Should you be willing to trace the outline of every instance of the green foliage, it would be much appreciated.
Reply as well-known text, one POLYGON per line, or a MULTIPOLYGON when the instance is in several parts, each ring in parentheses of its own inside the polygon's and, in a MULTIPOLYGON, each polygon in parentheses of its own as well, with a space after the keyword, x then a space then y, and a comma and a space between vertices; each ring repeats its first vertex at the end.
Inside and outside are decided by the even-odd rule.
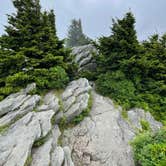
POLYGON ((79 18, 78 22, 76 19, 73 19, 71 22, 71 24, 69 28, 67 40, 66 38, 66 46, 69 47, 79 46, 89 44, 91 40, 83 33, 81 20, 79 18))
POLYGON ((112 33, 110 36, 100 38, 97 46, 99 50, 99 55, 95 57, 97 64, 97 73, 96 71, 97 81, 96 79, 97 90, 102 94, 110 97, 118 103, 122 105, 124 109, 128 109, 134 107, 139 107, 151 112, 155 117, 156 119, 161 121, 164 123, 166 120, 166 71, 166 34, 161 37, 157 35, 153 35, 149 40, 142 43, 138 42, 136 33, 135 28, 135 19, 132 13, 128 12, 125 17, 121 19, 113 20, 112 33))
POLYGON ((6 87, 8 86, 1 88, 0 87, 0 91, 1 99, 0 100, 7 96, 11 93, 15 91, 16 90, 11 87, 6 87))
POLYGON ((96 76, 97 78, 96 73, 95 71, 83 70, 84 71, 80 71, 76 77, 77 78, 86 78, 91 81, 92 81, 96 80, 96 76))
POLYGON ((29 78, 30 79, 28 75, 22 72, 18 72, 20 73, 17 73, 11 76, 8 76, 6 79, 6 84, 7 86, 20 87, 23 85, 25 85, 29 82, 29 78))
POLYGON ((67 125, 66 118, 67 117, 63 116, 60 121, 59 126, 61 132, 63 133, 63 132, 67 125))
POLYGON ((135 138, 133 142, 131 143, 133 147, 136 165, 147 166, 164 166, 166 163, 166 129, 164 128, 154 134, 150 133, 145 133, 141 134, 135 138))
POLYGON ((148 122, 142 119, 140 122, 141 126, 142 126, 142 130, 145 131, 149 131, 150 130, 150 126, 148 122))
POLYGON ((33 147, 38 147, 42 145, 47 141, 49 136, 50 136, 50 132, 45 136, 40 138, 34 142, 33 147))
POLYGON ((63 68, 58 66, 59 67, 55 67, 48 69, 50 70, 44 69, 37 69, 33 72, 34 78, 33 78, 36 83, 38 88, 41 89, 57 89, 64 88, 67 83, 68 83, 69 79, 67 75, 67 74, 63 68))
POLYGON ((10 126, 10 125, 7 124, 7 125, 0 126, 0 135, 7 131, 10 126))
POLYGON ((122 105, 125 109, 129 109, 132 106, 130 102, 131 101, 135 102, 134 101, 135 97, 135 89, 134 85, 131 80, 126 79, 125 74, 120 71, 115 71, 117 72, 108 73, 99 75, 99 76, 96 82, 97 90, 97 91, 106 96, 108 96, 114 99, 117 103, 122 105))
POLYGON ((24 87, 31 82, 36 82, 39 89, 45 88, 49 89, 56 88, 63 88, 72 76, 75 71, 75 64, 73 64, 72 56, 69 49, 65 49, 63 45, 63 41, 59 40, 56 34, 55 21, 55 15, 53 10, 47 11, 42 12, 39 0, 13 0, 13 4, 16 9, 16 13, 8 16, 8 26, 5 26, 6 33, 0 37, 0 100, 12 93, 24 87))
POLYGON ((128 115, 126 110, 122 110, 121 114, 124 119, 127 120, 128 120, 128 115))
POLYGON ((30 166, 32 162, 32 156, 30 154, 27 158, 25 163, 24 166, 30 166))

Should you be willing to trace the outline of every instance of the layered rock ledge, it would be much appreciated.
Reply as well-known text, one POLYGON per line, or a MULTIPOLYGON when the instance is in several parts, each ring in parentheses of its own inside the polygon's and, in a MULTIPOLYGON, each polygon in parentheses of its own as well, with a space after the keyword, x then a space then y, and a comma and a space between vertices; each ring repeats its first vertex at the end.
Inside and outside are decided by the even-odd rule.
POLYGON ((35 84, 28 85, 26 89, 24 89, 17 93, 12 94, 2 101, 0 103, 0 166, 81 166, 134 166, 132 149, 129 143, 143 127, 141 121, 146 121, 151 129, 154 132, 161 128, 162 124, 154 119, 151 114, 141 109, 132 109, 127 112, 127 116, 126 120, 122 115, 122 108, 115 106, 111 99, 98 95, 91 87, 88 80, 84 78, 80 78, 80 79, 73 81, 59 94, 53 90, 47 93, 43 96, 37 95, 31 95, 31 91, 35 89, 35 84), (93 102, 91 111, 85 119, 77 125, 70 127, 67 125, 89 108, 89 102, 91 98, 93 102), (65 120, 66 127, 60 131, 61 120, 65 120))

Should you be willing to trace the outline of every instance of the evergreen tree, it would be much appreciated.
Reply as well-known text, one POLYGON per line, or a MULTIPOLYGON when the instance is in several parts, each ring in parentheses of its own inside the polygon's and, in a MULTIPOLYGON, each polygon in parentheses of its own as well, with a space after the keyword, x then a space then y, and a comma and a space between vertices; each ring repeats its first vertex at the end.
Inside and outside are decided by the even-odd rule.
POLYGON ((67 41, 66 43, 67 47, 71 47, 85 45, 90 43, 90 39, 83 33, 81 19, 78 20, 74 19, 71 22, 71 24, 69 28, 68 34, 67 41))
POLYGON ((113 19, 112 33, 111 35, 107 37, 103 37, 99 39, 99 47, 101 55, 99 57, 99 68, 101 68, 106 71, 109 70, 116 70, 120 68, 127 68, 124 70, 128 70, 127 66, 125 66, 125 61, 129 59, 134 55, 138 53, 138 49, 139 45, 136 34, 135 27, 135 19, 132 13, 130 12, 128 12, 123 19, 119 19, 115 20, 113 19))
POLYGON ((41 8, 39 0, 13 0, 14 7, 17 9, 16 13, 8 16, 8 21, 9 25, 6 28, 6 34, 1 37, 0 40, 1 49, 0 54, 0 64, 2 64, 0 68, 0 74, 1 78, 0 83, 0 97, 5 96, 12 92, 13 92, 12 87, 16 90, 25 85, 29 82, 36 82, 39 88, 62 88, 67 82, 69 78, 66 72, 70 72, 68 73, 71 74, 71 69, 73 66, 69 64, 70 56, 69 51, 64 49, 63 41, 59 40, 56 34, 55 20, 55 16, 53 10, 49 11, 41 12, 41 8))
POLYGON ((7 35, 3 35, 4 45, 1 46, 3 47, 17 51, 24 47, 30 47, 38 44, 40 40, 37 36, 36 34, 38 34, 41 30, 42 29, 41 24, 41 8, 39 2, 39 0, 14 0, 13 3, 14 7, 17 9, 17 13, 15 13, 12 15, 8 15, 8 20, 9 26, 6 26, 5 28, 7 35))
POLYGON ((134 107, 142 108, 151 112, 158 119, 162 120, 162 122, 166 122, 166 85, 166 34, 159 38, 159 35, 154 35, 148 39, 150 40, 140 43, 138 42, 135 29, 134 30, 135 19, 131 12, 129 12, 121 19, 113 20, 112 34, 108 37, 104 37, 100 38, 98 47, 100 52, 99 56, 96 56, 97 66, 98 64, 97 81, 96 79, 97 90, 104 95, 110 96, 112 98, 120 104, 126 109, 134 107))

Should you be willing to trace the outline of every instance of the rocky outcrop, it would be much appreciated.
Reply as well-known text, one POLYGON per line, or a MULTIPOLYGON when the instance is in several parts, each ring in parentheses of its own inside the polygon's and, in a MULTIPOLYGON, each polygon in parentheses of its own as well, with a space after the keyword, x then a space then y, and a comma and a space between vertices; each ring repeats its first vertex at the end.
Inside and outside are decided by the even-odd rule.
POLYGON ((91 89, 91 87, 89 84, 88 80, 84 78, 82 78, 75 81, 72 81, 65 90, 62 95, 62 110, 64 111, 59 112, 56 117, 56 122, 59 122, 62 117, 65 117, 66 121, 69 122, 73 120, 74 118, 75 117, 82 113, 88 106, 89 97, 90 97, 89 93, 91 89))
POLYGON ((73 163, 71 159, 71 154, 69 154, 67 160, 66 157, 66 148, 69 149, 69 147, 65 147, 63 148, 58 145, 58 138, 60 137, 61 133, 58 127, 59 126, 55 126, 55 128, 53 129, 51 134, 46 142, 41 146, 37 148, 33 148, 32 151, 32 161, 31 166, 62 166, 63 164, 64 163, 70 161, 68 165, 66 166, 73 166, 73 163))
POLYGON ((34 142, 40 138, 46 136, 51 129, 51 124, 50 122, 52 117, 54 113, 53 111, 46 111, 48 112, 43 112, 39 113, 31 112, 18 121, 13 125, 9 128, 9 129, 4 135, 0 136, 0 165, 7 166, 17 165, 20 166, 25 164, 27 159, 31 154, 31 150, 34 142))
POLYGON ((35 90, 35 84, 28 85, 27 88, 9 96, 7 98, 0 102, 0 166, 80 166, 134 166, 133 156, 131 147, 129 143, 136 135, 138 131, 143 130, 143 127, 141 121, 148 123, 152 131, 155 131, 161 128, 162 124, 154 120, 150 113, 140 109, 132 109, 127 112, 128 118, 123 119, 121 107, 116 107, 110 99, 101 96, 94 92, 89 84, 88 80, 84 78, 79 79, 71 82, 63 92, 58 95, 53 91, 49 92, 43 96, 35 95, 31 95, 31 91, 35 90), (82 116, 84 111, 89 110, 89 102, 91 98, 93 101, 93 105, 90 114, 79 124, 74 127, 63 130, 63 134, 59 129, 59 122, 64 119, 67 124, 71 122, 75 117, 82 116), (5 130, 2 130, 4 126, 5 130))
POLYGON ((48 93, 44 96, 43 100, 43 104, 38 107, 37 110, 39 111, 54 110, 55 113, 57 113, 59 109, 59 99, 55 94, 53 91, 48 93))
POLYGON ((26 89, 20 91, 20 92, 13 94, 12 94, 2 101, 0 103, 0 126, 8 125, 9 124, 14 122, 19 118, 25 115, 29 112, 33 111, 35 107, 36 107, 39 102, 41 98, 39 95, 30 95, 29 93, 36 88, 35 84, 29 84, 26 89))
MULTIPOLYGON (((130 115, 133 114, 139 119, 137 115, 141 112, 136 109, 129 111, 129 115, 128 120, 124 120, 121 114, 121 109, 114 106, 113 102, 109 99, 101 96, 93 92, 93 106, 89 117, 85 118, 80 124, 73 128, 69 129, 64 132, 63 140, 63 144, 69 146, 72 151, 72 157, 75 165, 78 166, 134 166, 133 156, 131 147, 129 143, 136 135, 137 131, 133 125, 138 122, 129 122, 135 119, 130 115)), ((150 117, 149 119, 150 114, 143 111, 142 114, 144 115, 140 118, 147 121, 152 129, 154 126, 159 129, 162 125, 150 117)))
POLYGON ((26 89, 24 89, 17 93, 11 95, 4 100, 0 102, 0 129, 3 129, 4 126, 6 130, 0 133, 0 165, 7 166, 22 166, 26 165, 37 166, 74 166, 71 157, 71 151, 68 146, 62 147, 58 144, 58 140, 61 135, 58 125, 58 120, 65 117, 68 123, 69 122, 87 108, 88 104, 90 87, 88 80, 82 78, 72 82, 69 85, 60 96, 56 96, 56 94, 53 90, 42 97, 38 95, 30 95, 31 91, 35 90, 35 84, 28 85, 26 89), (59 119, 55 119, 59 116, 59 119))
POLYGON ((75 57, 75 61, 77 65, 78 63, 79 71, 89 70, 87 71, 92 71, 96 70, 96 64, 94 59, 93 56, 94 52, 96 55, 97 51, 97 49, 92 45, 91 44, 83 46, 75 47, 72 49, 72 53, 75 57))

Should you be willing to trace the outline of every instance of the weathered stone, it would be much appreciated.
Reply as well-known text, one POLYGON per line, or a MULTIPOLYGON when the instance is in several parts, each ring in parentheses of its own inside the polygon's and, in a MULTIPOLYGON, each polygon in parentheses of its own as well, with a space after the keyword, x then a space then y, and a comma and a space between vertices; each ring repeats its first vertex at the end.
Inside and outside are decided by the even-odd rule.
POLYGON ((33 112, 28 113, 28 114, 21 119, 17 121, 14 125, 12 125, 6 133, 0 136, 0 165, 7 166, 13 166, 17 165, 20 166, 24 166, 25 163, 27 159, 31 154, 31 149, 33 145, 34 142, 40 138, 44 137, 48 134, 51 129, 51 119, 54 113, 54 111, 49 110, 51 111, 37 113, 33 112))
POLYGON ((64 152, 62 147, 59 146, 58 145, 54 151, 53 150, 51 162, 51 166, 62 166, 64 161, 64 152))
POLYGON ((21 93, 27 94, 36 89, 36 83, 34 83, 27 85, 27 87, 25 89, 21 90, 21 93))
POLYGON ((70 148, 66 146, 66 147, 63 148, 64 152, 65 159, 64 162, 64 166, 74 166, 74 165, 71 158, 71 152, 70 148))
POLYGON ((87 70, 91 71, 92 70, 96 69, 96 65, 94 64, 96 64, 93 58, 93 53, 97 53, 97 49, 91 44, 88 45, 76 47, 73 47, 72 52, 73 55, 75 55, 75 61, 78 65, 79 67, 78 71, 87 70), (90 64, 90 63, 94 65, 90 65, 92 66, 90 68, 88 64, 90 64))
POLYGON ((71 82, 65 90, 62 95, 63 112, 64 113, 60 112, 56 115, 56 122, 58 123, 60 119, 60 118, 64 116, 66 118, 67 122, 69 122, 75 117, 82 113, 88 106, 89 96, 90 98, 89 94, 88 94, 91 89, 91 87, 89 84, 88 80, 84 78, 81 78, 77 80, 71 82))
POLYGON ((64 116, 64 113, 61 111, 60 111, 56 114, 55 119, 56 124, 60 124, 59 123, 64 116))
POLYGON ((37 148, 33 148, 32 153, 32 162, 31 166, 55 166, 55 165, 52 160, 54 160, 56 158, 60 157, 60 155, 55 153, 56 152, 54 152, 57 147, 57 142, 60 135, 61 134, 59 130, 58 126, 55 126, 54 130, 53 128, 53 133, 50 135, 48 139, 44 144, 37 148), (57 156, 52 156, 55 155, 57 156))
POLYGON ((32 158, 32 162, 31 166, 49 166, 51 160, 50 155, 52 147, 52 143, 53 139, 51 138, 50 137, 46 143, 43 143, 45 144, 39 147, 40 148, 33 149, 32 154, 33 152, 32 158))
POLYGON ((57 96, 56 98, 56 94, 55 96, 54 92, 48 92, 50 93, 46 94, 43 100, 43 104, 37 108, 37 110, 42 111, 46 111, 51 109, 52 111, 53 109, 56 114, 59 109, 59 100, 57 96))
POLYGON ((29 84, 26 88, 17 93, 12 94, 10 95, 2 101, 0 103, 0 117, 10 112, 18 111, 18 109, 20 113, 22 109, 28 109, 28 107, 33 107, 35 102, 35 106, 37 104, 40 99, 40 97, 36 95, 33 96, 29 95, 28 94, 28 93, 36 88, 36 84, 34 82, 33 84, 29 84))
MULTIPOLYGON (((89 117, 87 117, 79 124, 73 128, 66 129, 63 135, 63 145, 69 146, 72 152, 72 158, 75 165, 80 166, 84 165, 87 166, 134 166, 134 163, 132 149, 129 143, 135 136, 136 132, 131 124, 122 118, 121 112, 120 108, 114 106, 113 102, 108 98, 103 97, 93 92, 93 106, 89 117)), ((154 125, 157 124, 156 127, 160 128, 162 126, 158 126, 158 122, 153 123, 154 125)), ((144 111, 139 114, 143 115, 148 116, 144 111)))
POLYGON ((40 96, 36 95, 30 96, 31 95, 26 96, 24 95, 26 97, 22 98, 21 96, 23 95, 20 95, 16 98, 16 101, 13 97, 12 100, 6 100, 5 98, 5 102, 8 103, 8 107, 7 105, 6 110, 8 109, 8 113, 4 116, 1 118, 0 119, 0 126, 6 125, 14 121, 15 121, 16 118, 19 118, 31 111, 33 111, 35 107, 36 107, 40 100, 40 96), (21 101, 18 99, 22 99, 21 101))
POLYGON ((128 116, 130 123, 131 121, 132 126, 138 129, 142 130, 141 121, 142 120, 147 121, 149 124, 152 130, 155 131, 161 128, 162 126, 162 124, 161 123, 156 121, 151 115, 149 112, 145 112, 145 111, 141 109, 135 108, 136 109, 132 109, 128 111, 128 116))

